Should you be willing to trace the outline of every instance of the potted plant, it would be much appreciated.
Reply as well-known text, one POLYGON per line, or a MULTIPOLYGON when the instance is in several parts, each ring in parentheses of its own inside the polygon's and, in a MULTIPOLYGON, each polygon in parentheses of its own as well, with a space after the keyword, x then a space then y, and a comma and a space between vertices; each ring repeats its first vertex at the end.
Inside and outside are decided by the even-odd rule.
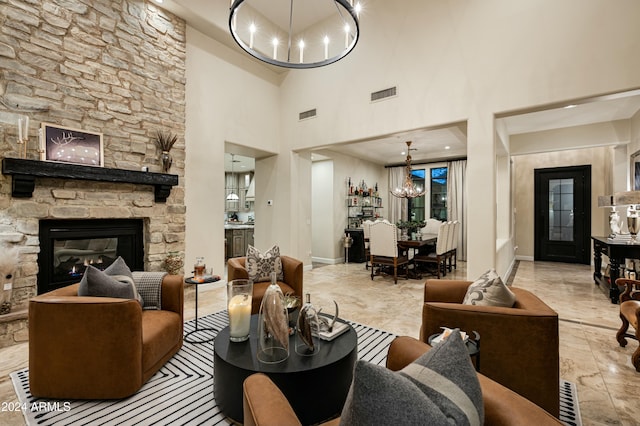
POLYGON ((160 148, 162 152, 161 156, 162 166, 162 171, 167 174, 172 164, 172 158, 170 152, 177 140, 177 135, 167 131, 168 132, 158 130, 154 139, 156 145, 160 148))

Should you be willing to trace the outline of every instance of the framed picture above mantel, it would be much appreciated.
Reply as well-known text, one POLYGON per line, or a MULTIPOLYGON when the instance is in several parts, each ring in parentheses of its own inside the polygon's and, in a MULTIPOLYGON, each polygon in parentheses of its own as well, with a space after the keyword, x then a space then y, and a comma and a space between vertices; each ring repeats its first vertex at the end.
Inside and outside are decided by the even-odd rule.
POLYGON ((61 162, 84 165, 104 167, 103 134, 85 130, 70 128, 48 123, 42 123, 40 131, 40 146, 41 160, 61 162))

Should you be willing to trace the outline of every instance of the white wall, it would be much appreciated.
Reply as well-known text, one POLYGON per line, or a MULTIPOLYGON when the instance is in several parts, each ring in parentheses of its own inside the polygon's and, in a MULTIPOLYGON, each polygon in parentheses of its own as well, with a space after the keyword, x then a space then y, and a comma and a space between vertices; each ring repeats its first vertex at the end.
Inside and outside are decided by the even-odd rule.
POLYGON ((594 0, 571 0, 560 2, 549 0, 522 1, 492 0, 476 2, 406 0, 400 8, 394 1, 370 0, 361 18, 362 37, 354 52, 336 64, 308 72, 290 72, 282 85, 283 138, 286 144, 301 148, 343 142, 455 121, 468 120, 469 231, 468 273, 473 276, 496 264, 496 253, 485 249, 496 242, 494 114, 527 107, 632 88, 640 86, 640 74, 632 72, 640 63, 637 47, 640 29, 636 22, 640 12, 640 1, 621 1, 613 8, 605 2, 594 0), (398 85, 399 96, 385 102, 369 103, 369 92, 398 85), (297 112, 317 107, 318 119, 299 123, 295 119, 297 112))
POLYGON ((605 184, 604 171, 606 167, 607 147, 585 149, 525 155, 513 157, 513 167, 516 183, 514 188, 516 213, 515 218, 515 240, 518 247, 517 256, 528 261, 534 259, 534 169, 541 168, 587 165, 592 165, 591 176, 591 235, 608 235, 608 222, 606 218, 609 213, 608 209, 598 208, 598 195, 605 195, 605 184))
MULTIPOLYGON (((268 151, 279 152, 279 108, 279 94, 278 87, 250 74, 222 59, 229 54, 228 49, 192 28, 187 27, 186 96, 186 161, 185 180, 186 230, 185 271, 197 256, 204 256, 208 266, 213 266, 215 272, 224 275, 224 162, 225 142, 231 142, 268 151)), ((260 224, 260 210, 256 205, 256 229, 260 224)))
POLYGON ((364 179, 368 186, 373 187, 377 182, 379 191, 383 204, 383 208, 378 210, 384 218, 388 213, 388 203, 390 195, 388 190, 387 171, 384 167, 367 161, 331 151, 320 150, 316 153, 330 157, 331 161, 314 162, 312 216, 320 219, 321 225, 313 219, 313 231, 312 235, 314 259, 328 263, 339 263, 344 261, 344 251, 341 239, 344 235, 344 230, 347 226, 347 181, 350 176, 354 185, 364 179), (328 198, 316 197, 316 190, 323 195, 328 198), (321 163, 331 163, 331 171, 328 165, 321 163), (316 175, 316 166, 318 170, 316 175))
POLYGON ((313 162, 312 169, 312 255, 314 260, 324 263, 336 263, 336 259, 334 247, 334 213, 343 209, 342 203, 334 206, 334 169, 332 160, 313 162))
MULTIPOLYGON (((187 129, 196 121, 200 127, 193 131, 205 146, 204 139, 215 146, 226 140, 253 146, 262 145, 279 154, 270 172, 279 201, 289 207, 281 211, 278 203, 269 220, 269 232, 274 236, 288 235, 302 246, 295 248, 301 258, 308 259, 312 230, 308 223, 311 207, 310 166, 307 159, 293 153, 309 148, 352 141, 419 128, 467 120, 468 128, 469 236, 468 274, 475 277, 496 264, 496 252, 485 248, 496 245, 496 155, 494 115, 501 113, 568 100, 640 87, 640 56, 638 52, 640 1, 618 0, 615 7, 601 0, 486 0, 479 2, 405 0, 401 4, 384 0, 368 0, 361 22, 362 36, 354 52, 336 64, 318 69, 289 71, 279 88, 246 74, 216 57, 211 41, 193 39, 193 31, 188 36, 188 55, 197 69, 188 70, 188 106, 187 129), (398 87, 399 96, 383 102, 369 103, 369 93, 394 85, 398 87), (317 108, 317 119, 298 122, 298 112, 317 108)), ((210 211, 211 202, 201 208, 192 195, 188 208, 188 221, 194 220, 193 206, 210 211)), ((219 160, 198 158, 195 164, 213 171, 219 160)), ((194 235, 188 229, 206 221, 205 214, 200 214, 194 225, 187 225, 187 239, 194 235)), ((192 256, 203 251, 191 249, 189 243, 186 251, 192 256)), ((256 225, 264 218, 257 206, 256 225)), ((204 152, 215 151, 221 156, 221 150, 206 147, 204 152)))

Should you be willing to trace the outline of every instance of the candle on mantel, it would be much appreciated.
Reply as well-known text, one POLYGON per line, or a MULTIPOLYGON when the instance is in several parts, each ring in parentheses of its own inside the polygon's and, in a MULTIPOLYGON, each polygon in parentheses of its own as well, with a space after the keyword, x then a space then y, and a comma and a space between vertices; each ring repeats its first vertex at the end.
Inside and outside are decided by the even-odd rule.
POLYGON ((232 297, 228 304, 228 309, 230 332, 230 337, 241 338, 249 335, 252 303, 251 295, 247 294, 240 294, 232 297))

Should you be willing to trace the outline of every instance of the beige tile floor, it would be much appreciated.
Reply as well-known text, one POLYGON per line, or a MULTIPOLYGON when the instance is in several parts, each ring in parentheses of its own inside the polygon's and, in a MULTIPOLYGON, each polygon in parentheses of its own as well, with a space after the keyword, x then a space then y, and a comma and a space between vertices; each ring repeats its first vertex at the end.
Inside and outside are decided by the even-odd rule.
MULTIPOLYGON (((631 365, 630 357, 637 344, 634 340, 625 348, 620 348, 615 339, 615 333, 619 325, 618 306, 610 303, 604 292, 593 284, 590 266, 539 262, 520 262, 512 279, 514 286, 526 288, 536 294, 560 314, 560 341, 561 377, 577 384, 583 425, 640 425, 640 376, 631 365)), ((396 286, 389 277, 376 277, 372 282, 363 264, 341 264, 317 267, 304 273, 305 291, 311 294, 312 302, 332 313, 334 298, 339 304, 341 317, 350 319, 397 334, 417 337, 420 324, 423 280, 405 280, 400 278, 396 286)), ((17 401, 8 373, 27 366, 28 348, 27 343, 0 350, 0 403, 17 401)), ((224 283, 202 285, 199 289, 199 316, 219 311, 225 308, 224 283)), ((24 425, 21 413, 9 413, 0 411, 0 425, 24 425)), ((192 289, 187 292, 185 304, 185 318, 194 318, 194 295, 192 289)), ((466 279, 465 262, 460 262, 457 270, 444 279, 466 279)), ((526 354, 523 354, 523 371, 526 371, 526 354)))

